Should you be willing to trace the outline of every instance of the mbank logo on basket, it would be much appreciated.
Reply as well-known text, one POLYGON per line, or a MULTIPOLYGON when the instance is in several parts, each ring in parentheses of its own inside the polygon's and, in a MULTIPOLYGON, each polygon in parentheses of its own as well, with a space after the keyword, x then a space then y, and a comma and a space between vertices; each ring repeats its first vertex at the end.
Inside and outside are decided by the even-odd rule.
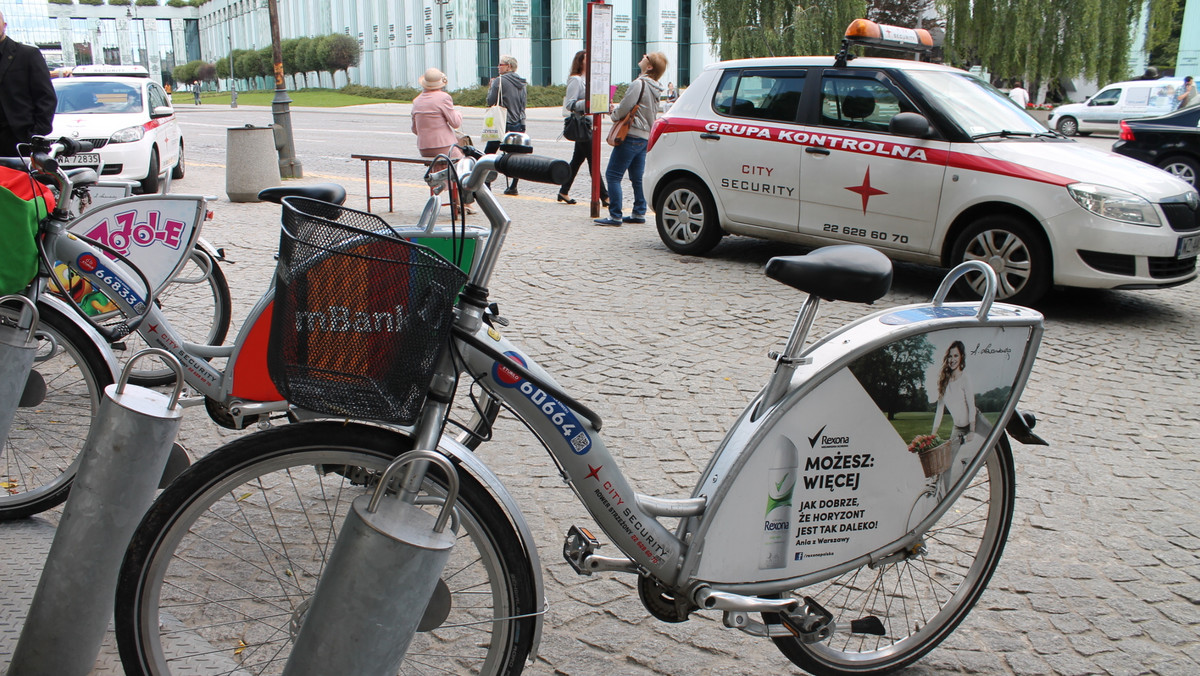
POLYGON ((324 311, 297 311, 295 315, 296 319, 296 331, 301 332, 316 332, 320 331, 350 333, 387 333, 404 331, 413 320, 403 306, 396 306, 392 312, 372 312, 352 311, 349 307, 331 306, 324 311))

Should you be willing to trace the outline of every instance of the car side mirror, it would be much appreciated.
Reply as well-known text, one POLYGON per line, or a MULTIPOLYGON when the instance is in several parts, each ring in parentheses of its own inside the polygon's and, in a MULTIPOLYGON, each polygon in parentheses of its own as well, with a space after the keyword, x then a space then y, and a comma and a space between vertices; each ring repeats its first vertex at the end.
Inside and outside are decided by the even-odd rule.
POLYGON ((173 115, 173 108, 170 106, 159 106, 153 108, 151 113, 151 117, 163 117, 173 115))
POLYGON ((933 130, 926 117, 918 113, 902 112, 893 116, 889 122, 889 132, 896 135, 918 138, 930 138, 933 134, 933 130))

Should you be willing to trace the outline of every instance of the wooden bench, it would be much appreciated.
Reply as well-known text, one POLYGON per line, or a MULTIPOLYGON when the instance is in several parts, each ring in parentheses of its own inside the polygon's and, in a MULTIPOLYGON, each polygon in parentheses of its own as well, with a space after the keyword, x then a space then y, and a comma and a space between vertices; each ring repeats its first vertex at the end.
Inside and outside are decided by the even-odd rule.
POLYGON ((352 154, 350 158, 364 161, 366 188, 367 211, 372 212, 372 201, 387 199, 389 204, 389 212, 394 211, 393 192, 393 163, 414 164, 429 166, 434 158, 352 154), (387 162, 388 187, 386 195, 378 196, 373 196, 371 186, 371 162, 387 162))

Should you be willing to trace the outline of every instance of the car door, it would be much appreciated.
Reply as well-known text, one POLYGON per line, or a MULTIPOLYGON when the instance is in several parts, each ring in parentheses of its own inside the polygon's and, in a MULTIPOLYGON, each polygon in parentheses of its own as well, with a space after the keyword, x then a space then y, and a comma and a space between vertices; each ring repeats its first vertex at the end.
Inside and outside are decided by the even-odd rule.
POLYGON ((819 237, 864 243, 882 248, 928 251, 937 217, 949 148, 948 141, 897 136, 889 131, 890 118, 901 112, 921 112, 909 97, 882 71, 851 69, 826 69, 821 76, 819 108, 813 125, 806 130, 807 144, 801 156, 801 173, 806 179, 801 189, 800 232, 819 237))
POLYGON ((173 167, 177 160, 181 133, 176 117, 173 113, 162 115, 154 112, 164 107, 171 108, 171 104, 164 90, 155 83, 148 84, 150 107, 150 125, 156 137, 161 156, 160 164, 161 168, 173 167))
POLYGON ((800 194, 800 156, 789 140, 799 127, 796 121, 806 76, 804 68, 760 68, 756 69, 732 69, 721 74, 712 103, 713 114, 697 138, 697 151, 726 219, 735 222, 794 232, 797 227, 800 194))
POLYGON ((1103 131, 1115 128, 1121 118, 1121 112, 1118 106, 1120 102, 1124 88, 1119 86, 1113 86, 1103 90, 1088 100, 1085 110, 1080 114, 1080 129, 1086 131, 1103 131))

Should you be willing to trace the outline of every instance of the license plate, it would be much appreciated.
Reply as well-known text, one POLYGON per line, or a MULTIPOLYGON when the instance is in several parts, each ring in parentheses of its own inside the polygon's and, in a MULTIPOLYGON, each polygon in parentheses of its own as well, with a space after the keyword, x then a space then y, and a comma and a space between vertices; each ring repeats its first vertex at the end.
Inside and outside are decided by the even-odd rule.
POLYGON ((68 157, 58 158, 58 164, 61 166, 97 166, 101 164, 101 159, 99 153, 81 153, 68 157))
POLYGON ((1200 234, 1182 237, 1178 241, 1176 255, 1177 258, 1184 258, 1196 256, 1200 251, 1200 234))

